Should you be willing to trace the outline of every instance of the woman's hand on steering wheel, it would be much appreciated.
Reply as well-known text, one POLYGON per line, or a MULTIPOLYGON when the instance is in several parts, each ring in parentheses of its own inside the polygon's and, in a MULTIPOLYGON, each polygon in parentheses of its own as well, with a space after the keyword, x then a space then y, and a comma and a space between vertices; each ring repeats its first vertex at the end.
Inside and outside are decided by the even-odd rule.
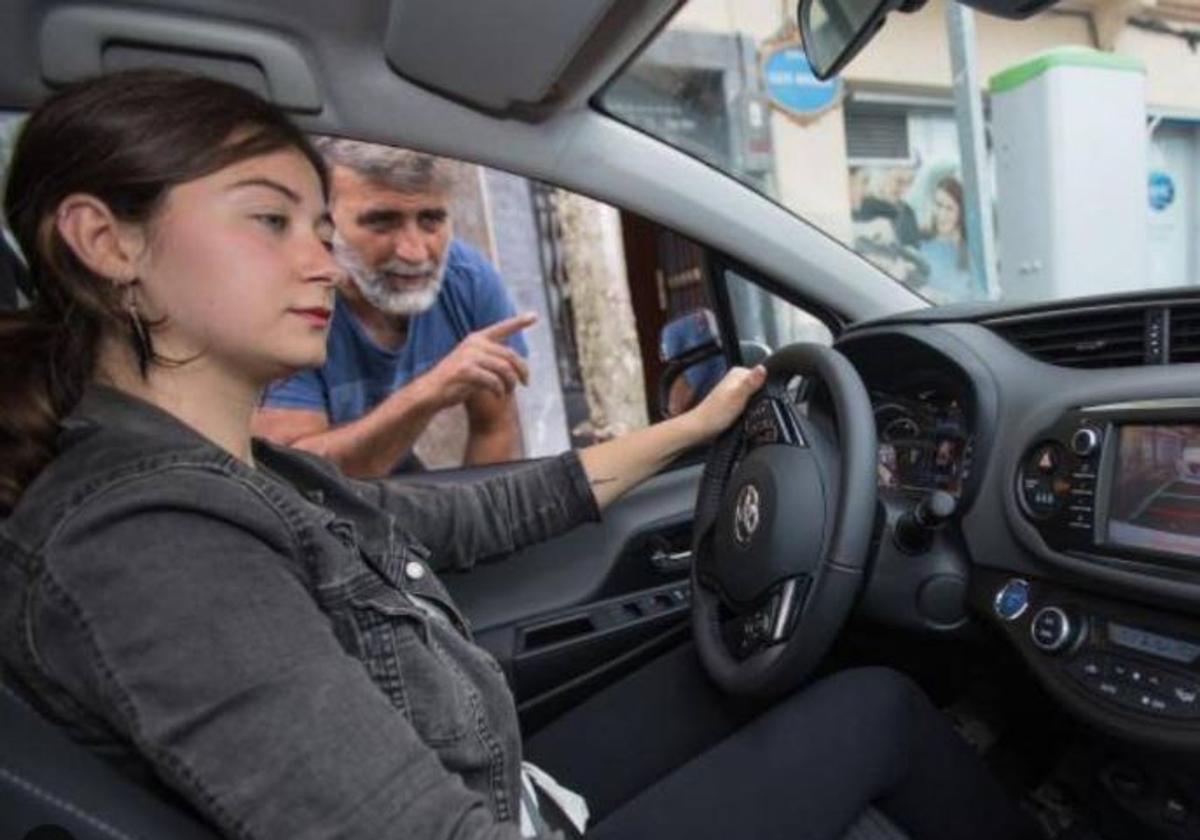
POLYGON ((686 414, 695 426, 697 435, 704 441, 712 439, 731 426, 742 414, 749 400, 765 383, 767 374, 765 367, 759 365, 753 368, 732 367, 702 401, 686 414))

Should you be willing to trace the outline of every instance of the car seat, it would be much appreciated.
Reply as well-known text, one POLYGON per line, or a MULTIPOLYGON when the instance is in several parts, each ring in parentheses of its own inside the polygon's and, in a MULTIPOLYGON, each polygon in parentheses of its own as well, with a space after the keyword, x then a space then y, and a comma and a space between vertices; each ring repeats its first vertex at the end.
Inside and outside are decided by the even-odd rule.
POLYGON ((181 809, 168 804, 126 778, 73 741, 25 702, 11 687, 0 683, 0 839, 9 840, 68 838, 75 840, 218 840, 221 836, 181 809))

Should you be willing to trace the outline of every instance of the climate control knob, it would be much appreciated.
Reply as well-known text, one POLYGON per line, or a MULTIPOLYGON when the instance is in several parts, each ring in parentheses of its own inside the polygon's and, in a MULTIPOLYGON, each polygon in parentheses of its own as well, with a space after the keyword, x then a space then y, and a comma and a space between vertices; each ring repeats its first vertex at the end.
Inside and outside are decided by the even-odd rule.
POLYGON ((1084 426, 1077 430, 1073 435, 1071 441, 1071 448, 1078 456, 1085 457, 1091 455, 1098 447, 1100 443, 1100 436, 1098 431, 1092 427, 1084 426))
POLYGON ((1047 606, 1040 609, 1033 617, 1030 627, 1031 637, 1035 646, 1047 653, 1059 653, 1068 648, 1077 639, 1078 629, 1075 622, 1065 610, 1056 606, 1047 606))

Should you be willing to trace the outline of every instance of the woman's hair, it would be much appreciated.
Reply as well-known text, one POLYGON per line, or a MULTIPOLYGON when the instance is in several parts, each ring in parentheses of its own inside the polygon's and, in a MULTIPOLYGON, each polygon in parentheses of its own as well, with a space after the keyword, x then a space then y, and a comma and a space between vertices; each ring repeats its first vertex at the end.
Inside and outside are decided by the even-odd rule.
MULTIPOLYGON (((139 346, 138 328, 125 309, 112 279, 99 276, 82 263, 57 231, 56 216, 60 203, 71 194, 84 193, 102 200, 119 220, 131 223, 150 223, 173 187, 208 175, 239 161, 288 148, 302 152, 317 170, 323 192, 329 191, 323 162, 304 134, 270 103, 235 85, 170 70, 137 70, 112 74, 74 84, 50 96, 24 123, 15 146, 4 196, 4 216, 23 252, 32 278, 33 300, 28 310, 0 313, 0 514, 11 509, 27 485, 54 455, 59 420, 74 407, 94 372, 99 344, 103 336, 118 335, 139 346)), ((146 339, 140 342, 152 363, 156 358, 146 339)))
POLYGON ((969 257, 966 239, 963 187, 957 178, 951 175, 946 175, 936 183, 934 195, 938 191, 945 192, 956 204, 958 211, 956 226, 959 237, 957 260, 957 267, 961 270, 966 270, 969 266, 969 257))

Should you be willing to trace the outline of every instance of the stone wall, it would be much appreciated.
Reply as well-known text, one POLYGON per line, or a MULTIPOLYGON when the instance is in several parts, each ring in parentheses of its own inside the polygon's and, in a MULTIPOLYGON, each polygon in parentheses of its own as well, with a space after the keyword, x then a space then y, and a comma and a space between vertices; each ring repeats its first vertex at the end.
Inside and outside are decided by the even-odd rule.
POLYGON ((572 430, 605 440, 646 425, 648 417, 641 360, 628 287, 619 213, 616 209, 583 196, 559 190, 554 196, 561 227, 561 248, 574 316, 579 362, 589 411, 588 430, 572 430))

